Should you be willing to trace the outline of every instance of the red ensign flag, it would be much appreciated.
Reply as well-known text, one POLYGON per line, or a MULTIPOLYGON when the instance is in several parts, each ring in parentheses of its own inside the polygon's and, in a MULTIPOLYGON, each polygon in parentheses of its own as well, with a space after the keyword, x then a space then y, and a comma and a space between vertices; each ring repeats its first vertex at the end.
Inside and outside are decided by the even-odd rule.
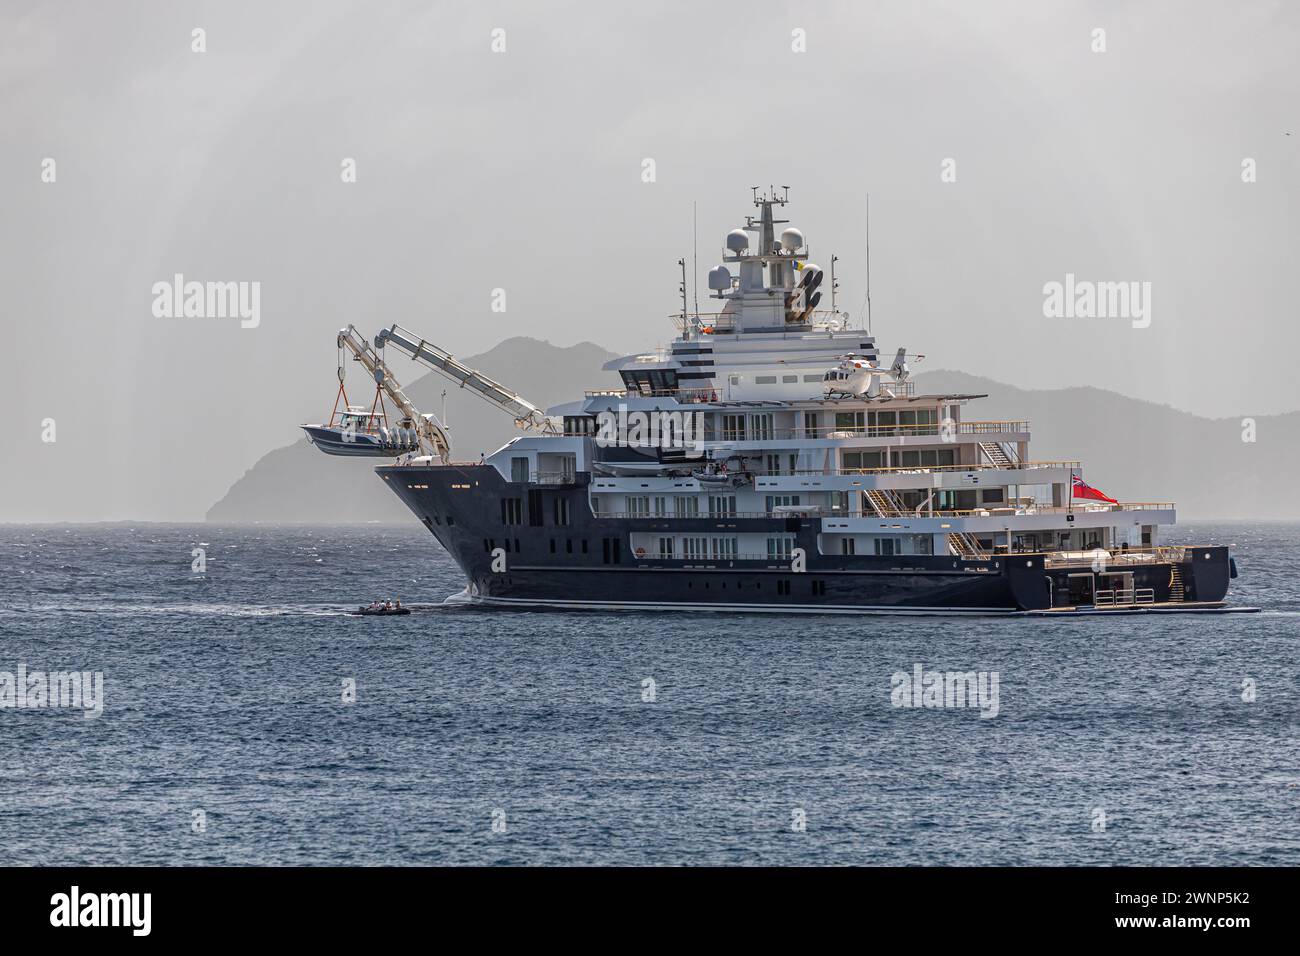
POLYGON ((1116 500, 1108 496, 1099 490, 1085 483, 1080 477, 1072 475, 1072 497, 1077 498, 1098 500, 1113 503, 1118 503, 1116 500))

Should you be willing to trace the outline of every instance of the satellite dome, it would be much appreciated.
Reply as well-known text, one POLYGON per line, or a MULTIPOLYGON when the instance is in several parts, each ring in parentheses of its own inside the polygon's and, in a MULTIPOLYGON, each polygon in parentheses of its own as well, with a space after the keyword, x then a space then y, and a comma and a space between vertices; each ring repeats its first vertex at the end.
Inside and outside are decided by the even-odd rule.
POLYGON ((726 248, 735 255, 741 255, 748 249, 749 243, 749 236, 743 229, 735 229, 727 234, 726 241, 726 248))
POLYGON ((793 253, 804 246, 805 240, 804 235, 800 229, 790 227, 782 231, 780 239, 781 245, 784 250, 789 253, 793 253))
POLYGON ((719 265, 710 270, 708 274, 708 286, 711 290, 718 291, 728 291, 732 286, 732 277, 728 269, 724 265, 719 265))

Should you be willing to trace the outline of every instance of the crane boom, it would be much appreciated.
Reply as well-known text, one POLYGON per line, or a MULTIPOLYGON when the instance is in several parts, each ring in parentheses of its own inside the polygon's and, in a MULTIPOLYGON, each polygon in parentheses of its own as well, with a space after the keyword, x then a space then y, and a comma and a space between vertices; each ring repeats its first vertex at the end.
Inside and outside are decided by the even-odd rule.
POLYGON ((518 394, 487 376, 458 362, 447 352, 397 325, 380 331, 376 338, 376 345, 382 347, 387 344, 393 345, 405 352, 414 360, 426 365, 512 415, 518 427, 547 434, 558 434, 560 430, 544 411, 518 394))
POLYGON ((445 464, 450 462, 450 440, 446 432, 433 415, 420 413, 402 390, 399 382, 389 373, 381 356, 351 324, 339 330, 337 338, 339 347, 348 349, 359 363, 364 366, 377 383, 412 424, 423 443, 445 464))

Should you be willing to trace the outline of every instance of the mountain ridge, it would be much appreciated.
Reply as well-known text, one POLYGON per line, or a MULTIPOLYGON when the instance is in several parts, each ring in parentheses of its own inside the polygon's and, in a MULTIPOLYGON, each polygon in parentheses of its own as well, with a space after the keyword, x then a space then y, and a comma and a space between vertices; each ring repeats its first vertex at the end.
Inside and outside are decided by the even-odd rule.
MULTIPOLYGON (((963 420, 1031 420, 1031 457, 1040 460, 1080 460, 1090 483, 1125 501, 1176 501, 1181 520, 1223 518, 1300 518, 1300 504, 1269 493, 1261 476, 1300 465, 1300 411, 1254 417, 1258 441, 1242 442, 1243 420, 1233 417, 1209 419, 1170 406, 1086 385, 1049 389, 1024 389, 957 370, 943 369, 914 374, 917 393, 983 394, 962 409, 963 420)), ((207 512, 206 521, 217 523, 361 523, 410 521, 410 513, 372 474, 379 459, 328 458, 302 440, 266 452, 207 512)), ((530 336, 511 336, 485 352, 463 360, 546 408, 572 400, 581 387, 618 387, 620 379, 600 366, 616 355, 587 340, 564 348, 530 336)), ((453 444, 460 458, 476 458, 520 434, 507 415, 430 371, 405 388, 418 408, 439 409, 445 391, 453 444)))

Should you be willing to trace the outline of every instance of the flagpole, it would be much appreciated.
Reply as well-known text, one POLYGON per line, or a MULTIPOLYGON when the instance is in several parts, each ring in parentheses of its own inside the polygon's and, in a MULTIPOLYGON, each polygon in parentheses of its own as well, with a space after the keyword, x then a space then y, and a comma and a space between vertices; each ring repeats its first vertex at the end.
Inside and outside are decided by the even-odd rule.
POLYGON ((1069 492, 1069 498, 1067 508, 1067 514, 1072 514, 1073 492, 1074 475, 1072 469, 1070 473, 1069 492))

